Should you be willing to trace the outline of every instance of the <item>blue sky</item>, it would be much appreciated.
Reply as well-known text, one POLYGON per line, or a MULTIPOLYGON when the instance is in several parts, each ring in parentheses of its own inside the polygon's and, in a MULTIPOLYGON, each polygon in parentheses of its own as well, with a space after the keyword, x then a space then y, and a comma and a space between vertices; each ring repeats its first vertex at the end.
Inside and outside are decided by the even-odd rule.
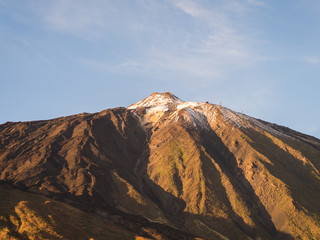
POLYGON ((10 0, 0 0, 0 69, 1 73, 0 102, 0 122, 46 119, 84 112, 95 112, 108 108, 119 106, 127 106, 140 100, 155 91, 159 92, 170 91, 182 99, 192 101, 207 101, 218 103, 237 111, 241 111, 254 117, 277 123, 320 138, 320 78, 320 1, 316 0, 167 0, 30 0, 26 1, 10 0))

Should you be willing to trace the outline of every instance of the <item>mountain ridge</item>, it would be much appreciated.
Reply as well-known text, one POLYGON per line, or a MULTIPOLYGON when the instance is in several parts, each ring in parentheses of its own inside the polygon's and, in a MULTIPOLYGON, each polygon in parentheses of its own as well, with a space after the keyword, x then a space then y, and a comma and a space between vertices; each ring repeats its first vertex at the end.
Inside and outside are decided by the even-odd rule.
POLYGON ((230 110, 224 107, 206 102, 185 102, 169 92, 163 93, 155 93, 128 107, 114 108, 91 114, 80 114, 42 121, 0 124, 0 180, 23 189, 63 201, 101 217, 108 215, 111 222, 118 218, 125 223, 122 227, 146 237, 158 239, 193 239, 197 237, 207 239, 310 239, 320 236, 319 220, 320 198, 320 141, 313 137, 230 110))

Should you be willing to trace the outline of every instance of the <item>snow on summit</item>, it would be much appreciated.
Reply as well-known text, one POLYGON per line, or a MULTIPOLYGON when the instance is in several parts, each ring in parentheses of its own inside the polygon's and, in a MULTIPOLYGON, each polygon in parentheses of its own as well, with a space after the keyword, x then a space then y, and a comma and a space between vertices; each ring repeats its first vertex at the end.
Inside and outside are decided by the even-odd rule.
MULTIPOLYGON (((238 113, 220 105, 213 104, 206 102, 192 102, 184 101, 169 92, 159 93, 154 91, 151 95, 135 104, 129 106, 127 109, 131 110, 135 116, 139 119, 141 125, 147 128, 156 124, 167 124, 182 121, 186 123, 191 127, 195 127, 198 131, 203 130, 209 130, 214 129, 217 124, 218 116, 221 116, 225 122, 231 123, 234 127, 247 129, 249 128, 260 129, 260 131, 265 131, 276 136, 281 136, 290 137, 290 135, 280 126, 257 119, 246 115, 242 113, 238 113)), ((305 139, 306 141, 310 141, 309 139, 305 139)), ((222 121, 220 124, 224 124, 222 121)))
POLYGON ((275 133, 276 131, 270 127, 270 126, 244 114, 237 113, 227 108, 213 104, 201 102, 192 102, 184 101, 169 92, 162 93, 154 92, 151 95, 135 104, 128 107, 131 110, 136 110, 141 107, 145 110, 143 115, 139 115, 142 125, 149 123, 155 124, 160 121, 164 115, 168 115, 171 120, 175 122, 179 121, 181 119, 197 128, 198 130, 203 129, 207 130, 213 125, 216 120, 217 113, 219 112, 226 121, 238 128, 246 128, 250 127, 249 121, 253 125, 270 132, 275 133))
POLYGON ((221 113, 225 120, 229 122, 238 127, 243 127, 243 122, 241 117, 236 113, 226 108, 205 102, 194 102, 184 101, 169 92, 161 93, 155 92, 146 98, 132 105, 127 108, 131 110, 136 110, 140 108, 144 108, 144 114, 139 116, 143 124, 148 123, 154 124, 160 120, 165 114, 169 116, 169 118, 175 122, 179 121, 181 119, 186 122, 189 123, 198 129, 209 129, 216 119, 217 111, 221 113))
POLYGON ((146 98, 142 100, 135 104, 129 106, 128 109, 136 109, 140 107, 143 107, 148 109, 159 110, 159 111, 163 110, 167 111, 169 106, 174 105, 177 110, 182 109, 187 107, 192 108, 194 108, 204 104, 205 103, 191 102, 186 102, 177 97, 171 93, 170 92, 160 93, 155 92, 146 98))
POLYGON ((174 95, 168 92, 163 93, 159 93, 155 92, 146 98, 140 101, 139 102, 128 107, 128 109, 135 109, 139 107, 148 107, 165 106, 169 106, 167 105, 182 103, 183 101, 174 95))
POLYGON ((165 114, 168 115, 170 119, 176 122, 180 119, 192 125, 198 129, 208 129, 211 121, 212 123, 215 119, 215 111, 213 105, 207 103, 191 102, 187 102, 183 101, 174 95, 168 92, 164 93, 156 93, 158 92, 152 94, 148 97, 139 102, 128 107, 128 109, 133 110, 140 108, 145 108, 145 113, 141 116, 140 116, 142 124, 150 123, 154 124, 158 122, 165 114))

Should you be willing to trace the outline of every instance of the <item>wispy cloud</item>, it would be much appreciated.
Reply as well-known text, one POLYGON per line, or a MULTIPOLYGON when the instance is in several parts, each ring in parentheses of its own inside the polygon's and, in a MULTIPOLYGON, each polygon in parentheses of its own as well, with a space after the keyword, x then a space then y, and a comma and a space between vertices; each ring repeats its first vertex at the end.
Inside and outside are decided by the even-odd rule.
POLYGON ((196 2, 189 0, 180 0, 178 1, 173 1, 174 4, 183 11, 193 17, 202 18, 210 18, 210 12, 198 6, 198 4, 196 4, 196 2))
POLYGON ((227 26, 227 14, 228 13, 220 11, 222 10, 221 6, 219 9, 205 8, 206 7, 200 5, 196 2, 192 0, 175 0, 177 1, 173 1, 173 6, 174 5, 182 11, 187 14, 195 18, 205 21, 205 26, 210 26, 219 29, 225 29, 227 26))
POLYGON ((94 0, 89 4, 82 0, 57 0, 52 2, 51 7, 43 7, 43 18, 49 28, 56 31, 61 31, 72 34, 84 39, 91 40, 99 39, 99 41, 107 40, 115 36, 124 38, 128 37, 137 43, 146 42, 140 48, 137 56, 122 55, 123 60, 116 64, 108 64, 108 60, 100 60, 88 59, 88 62, 98 62, 94 64, 106 70, 113 70, 125 71, 134 69, 141 70, 142 66, 146 70, 172 71, 175 75, 183 76, 188 75, 206 78, 215 78, 224 74, 229 67, 237 68, 245 67, 261 59, 254 43, 254 34, 245 30, 246 21, 243 16, 235 16, 236 12, 244 11, 244 9, 249 9, 251 5, 262 5, 262 1, 245 0, 237 3, 237 7, 229 7, 235 1, 223 1, 215 5, 208 1, 199 2, 191 0, 169 0, 161 3, 153 0, 145 1, 139 0, 125 4, 120 4, 108 1, 94 0), (175 16, 178 16, 189 24, 180 23, 175 16), (135 63, 128 68, 127 59, 135 63), (134 35, 128 33, 138 32, 134 35), (105 64, 97 64, 105 61, 105 64), (238 20, 242 21, 240 25, 238 20))
POLYGON ((100 61, 91 59, 78 59, 77 61, 81 64, 93 68, 106 71, 115 73, 119 72, 123 72, 128 71, 126 72, 142 70, 141 71, 145 70, 148 66, 140 62, 135 60, 127 59, 122 62, 118 63, 112 63, 104 61, 100 61))
POLYGON ((105 5, 85 4, 82 0, 77 1, 67 0, 58 0, 51 3, 51 5, 45 5, 41 8, 44 20, 48 27, 54 30, 67 32, 73 34, 86 38, 91 37, 97 37, 102 28, 107 26, 109 23, 105 15, 113 11, 111 8, 105 10, 105 5))
MULTIPOLYGON (((177 0, 172 1, 173 5, 194 19, 199 23, 195 26, 203 29, 203 31, 194 31, 193 33, 196 37, 179 51, 175 50, 165 51, 162 48, 152 52, 156 52, 159 59, 164 58, 166 64, 168 68, 176 68, 192 74, 196 76, 207 77, 213 78, 218 76, 222 76, 229 67, 235 68, 247 66, 256 61, 261 60, 254 46, 254 39, 246 32, 238 32, 237 25, 232 19, 234 13, 229 11, 225 4, 215 8, 206 6, 199 5, 198 2, 190 0, 177 0)), ((249 8, 248 4, 244 3, 241 7, 249 8)))
POLYGON ((303 57, 302 61, 308 63, 317 65, 320 64, 320 57, 312 56, 304 58, 303 57))
POLYGON ((88 3, 88 1, 82 0, 56 0, 51 2, 51 4, 42 4, 40 10, 35 10, 40 12, 47 27, 53 30, 67 33, 75 35, 83 39, 90 40, 102 40, 108 37, 111 32, 132 31, 136 31, 141 30, 142 25, 138 21, 139 16, 134 16, 135 14, 129 7, 118 2, 98 0, 93 0, 88 3))
POLYGON ((248 2, 249 3, 255 6, 265 6, 265 3, 261 0, 247 0, 248 2))
POLYGON ((320 87, 317 81, 319 74, 320 56, 317 49, 319 10, 319 1, 291 1, 241 0, 125 0, 118 1, 106 0, 60 0, 34 1, 0 0, 2 19, 0 26, 0 49, 4 79, 37 79, 41 86, 44 78, 77 83, 79 79, 91 86, 92 82, 87 80, 88 76, 100 82, 91 88, 99 89, 103 86, 110 89, 123 88, 125 83, 135 82, 135 88, 141 92, 153 88, 169 88, 175 91, 187 92, 191 97, 199 92, 199 100, 205 95, 209 101, 211 95, 238 110, 242 110, 244 104, 253 114, 269 110, 268 116, 276 113, 285 116, 297 104, 304 103, 302 116, 308 114, 305 106, 313 106, 310 113, 318 109, 318 93, 311 91, 320 87), (276 108, 280 105, 284 106, 289 98, 287 109, 276 108), (296 67, 298 63, 303 63, 310 68, 296 67), (301 18, 297 19, 295 14, 298 8, 301 18), (301 77, 309 84, 301 84, 301 77), (303 98, 296 98, 297 94, 302 94, 303 98), (127 79, 119 83, 118 79, 127 79))

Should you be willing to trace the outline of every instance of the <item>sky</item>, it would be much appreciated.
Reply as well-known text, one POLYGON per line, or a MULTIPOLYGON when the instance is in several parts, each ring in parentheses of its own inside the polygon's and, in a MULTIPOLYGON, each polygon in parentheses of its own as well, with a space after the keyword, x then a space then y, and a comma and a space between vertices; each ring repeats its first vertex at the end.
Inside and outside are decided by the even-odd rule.
POLYGON ((48 119, 84 112, 97 112, 104 109, 122 106, 128 106, 146 97, 152 93, 169 91, 183 100, 216 103, 257 118, 289 127, 295 130, 320 138, 320 1, 316 0, 137 0, 0 0, 0 124, 9 121, 24 121, 48 119))

